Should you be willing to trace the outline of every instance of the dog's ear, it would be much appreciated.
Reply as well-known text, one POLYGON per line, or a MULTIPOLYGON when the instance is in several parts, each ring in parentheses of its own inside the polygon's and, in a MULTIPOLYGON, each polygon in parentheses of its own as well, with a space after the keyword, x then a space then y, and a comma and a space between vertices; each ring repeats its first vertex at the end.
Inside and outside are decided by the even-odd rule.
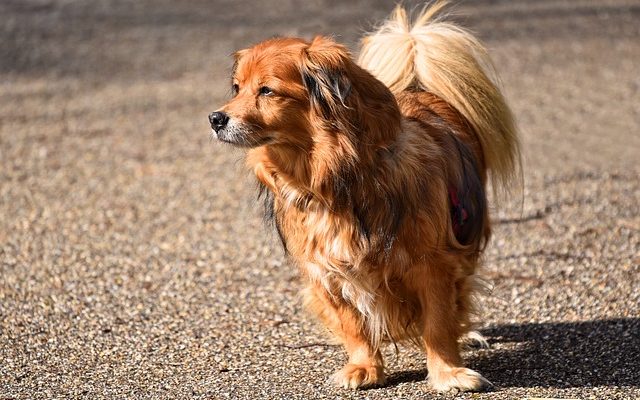
POLYGON ((245 49, 237 51, 236 52, 232 54, 234 61, 234 63, 232 69, 232 76, 234 76, 236 72, 240 61, 245 55, 249 53, 249 49, 245 49))
POLYGON ((305 50, 302 58, 301 73, 303 82, 309 94, 311 105, 319 114, 327 119, 335 118, 348 109, 347 100, 351 92, 352 88, 348 75, 349 63, 352 62, 349 53, 345 47, 326 37, 317 36, 305 50))

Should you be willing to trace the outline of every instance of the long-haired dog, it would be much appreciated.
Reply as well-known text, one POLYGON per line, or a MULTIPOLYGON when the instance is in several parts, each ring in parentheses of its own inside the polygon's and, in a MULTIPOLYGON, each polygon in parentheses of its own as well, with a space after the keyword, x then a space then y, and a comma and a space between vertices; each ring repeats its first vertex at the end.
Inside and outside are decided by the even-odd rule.
POLYGON ((350 360, 334 377, 337 385, 352 388, 382 384, 385 378, 381 347, 385 341, 412 341, 426 350, 429 383, 435 390, 480 390, 490 383, 477 372, 463 367, 459 347, 459 339, 470 332, 476 284, 474 274, 491 232, 485 190, 489 177, 497 187, 509 182, 519 168, 518 140, 511 113, 493 79, 491 63, 483 46, 470 33, 451 23, 433 17, 445 4, 440 1, 423 11, 411 24, 404 9, 398 7, 378 31, 364 38, 358 63, 353 60, 345 47, 324 36, 309 41, 293 38, 273 38, 236 53, 232 79, 233 99, 209 117, 215 136, 221 141, 248 148, 247 162, 259 181, 268 216, 272 218, 287 253, 300 268, 307 284, 305 295, 307 305, 345 347, 350 360))

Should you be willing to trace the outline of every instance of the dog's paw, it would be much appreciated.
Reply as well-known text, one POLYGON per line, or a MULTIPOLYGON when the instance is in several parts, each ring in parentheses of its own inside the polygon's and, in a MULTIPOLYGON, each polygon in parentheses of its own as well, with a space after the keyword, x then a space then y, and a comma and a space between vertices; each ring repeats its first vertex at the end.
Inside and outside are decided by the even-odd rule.
POLYGON ((461 338, 460 340, 462 344, 465 348, 484 349, 489 349, 490 346, 487 340, 480 332, 476 331, 470 331, 461 338))
POLYGON ((477 372, 467 368, 453 368, 445 370, 439 371, 433 374, 429 371, 428 380, 431 387, 440 392, 457 391, 483 391, 491 388, 494 386, 490 382, 477 372))
POLYGON ((382 385, 385 379, 383 367, 379 366, 348 364, 333 375, 333 382, 339 387, 347 389, 354 389, 382 385))

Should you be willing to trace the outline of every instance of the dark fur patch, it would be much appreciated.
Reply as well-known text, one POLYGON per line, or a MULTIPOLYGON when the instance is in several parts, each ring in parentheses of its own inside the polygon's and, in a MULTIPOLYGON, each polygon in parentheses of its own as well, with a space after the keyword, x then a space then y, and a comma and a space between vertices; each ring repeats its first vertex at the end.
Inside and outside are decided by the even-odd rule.
POLYGON ((321 69, 313 70, 303 69, 302 73, 302 77, 304 84, 310 95, 311 105, 319 111, 321 116, 326 119, 331 120, 335 115, 337 108, 341 106, 347 108, 345 102, 351 91, 351 85, 348 79, 343 72, 334 69, 330 70, 321 69))
POLYGON ((378 178, 382 172, 376 170, 375 165, 359 169, 352 165, 344 164, 339 170, 335 172, 327 179, 326 190, 331 192, 331 208, 333 212, 352 215, 360 236, 368 243, 374 256, 388 255, 397 237, 397 232, 406 214, 408 207, 402 197, 402 193, 397 193, 379 183, 378 178))
POLYGON ((484 217, 486 210, 486 196, 482 182, 478 172, 478 164, 473 154, 466 144, 465 144, 454 135, 451 135, 457 148, 460 159, 461 167, 461 177, 460 182, 453 183, 459 203, 457 207, 452 204, 451 212, 453 222, 459 227, 455 235, 460 243, 465 245, 473 243, 478 243, 481 248, 484 245, 482 236, 484 231, 484 217), (462 213, 466 213, 466 218, 462 218, 462 213))
POLYGON ((275 228, 285 252, 286 253, 288 252, 287 247, 286 240, 283 233, 278 219, 276 214, 274 200, 274 194, 262 184, 258 183, 258 200, 262 199, 263 203, 263 221, 267 227, 273 226, 275 228))

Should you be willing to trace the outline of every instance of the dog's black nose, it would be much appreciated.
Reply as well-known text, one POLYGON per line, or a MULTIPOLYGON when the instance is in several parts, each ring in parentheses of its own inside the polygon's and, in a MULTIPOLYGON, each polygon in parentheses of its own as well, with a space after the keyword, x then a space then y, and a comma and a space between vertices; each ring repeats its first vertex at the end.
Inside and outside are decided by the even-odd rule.
POLYGON ((228 115, 223 112, 214 112, 209 115, 209 120, 212 128, 217 132, 226 126, 229 120, 229 119, 228 115))

